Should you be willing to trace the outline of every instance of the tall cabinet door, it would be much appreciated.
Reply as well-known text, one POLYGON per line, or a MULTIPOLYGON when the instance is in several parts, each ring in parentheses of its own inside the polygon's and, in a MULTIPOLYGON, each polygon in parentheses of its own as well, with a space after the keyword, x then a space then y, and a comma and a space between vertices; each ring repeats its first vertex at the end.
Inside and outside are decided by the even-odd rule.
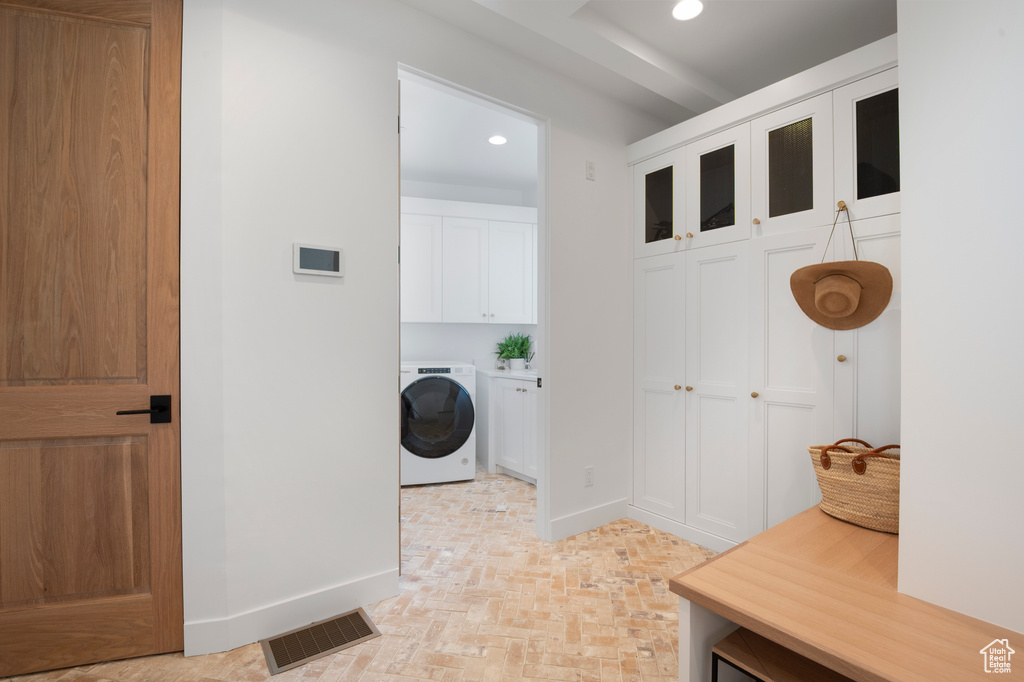
POLYGON ((680 148, 659 155, 634 166, 634 258, 670 253, 684 249, 685 193, 685 173, 684 150, 680 148))
POLYGON ((687 252, 686 268, 686 374, 688 387, 686 398, 686 524, 733 541, 743 541, 752 534, 750 497, 753 488, 749 473, 751 456, 747 436, 750 395, 748 371, 748 242, 737 242, 687 252))
POLYGON ((756 236, 831 224, 834 216, 833 187, 833 140, 832 93, 826 93, 768 114, 751 122, 751 185, 753 218, 758 220, 755 230, 756 236))
MULTIPOLYGON (((750 446, 753 460, 764 472, 752 472, 764 482, 764 492, 756 497, 764 503, 764 527, 770 527, 808 508, 821 499, 807 449, 809 445, 833 442, 832 433, 834 366, 837 361, 833 346, 833 332, 809 319, 798 306, 790 288, 790 276, 796 269, 821 262, 831 227, 824 227, 770 236, 751 241, 750 288, 751 311, 750 362, 751 391, 758 393, 750 412, 750 446)), ((825 260, 834 260, 836 250, 834 241, 825 260)))
POLYGON ((694 142, 686 147, 686 175, 694 191, 685 205, 685 232, 682 240, 688 249, 747 239, 750 235, 750 124, 742 124, 694 142))
POLYGON ((443 322, 479 323, 488 321, 488 224, 486 220, 444 217, 442 233, 443 273, 442 280, 443 322))
POLYGON ((442 220, 440 216, 402 214, 400 231, 401 239, 401 286, 401 322, 442 322, 442 220))
MULTIPOLYGON (((866 440, 876 446, 900 442, 901 344, 901 247, 900 214, 895 214, 852 222, 856 241, 856 258, 880 263, 888 268, 893 278, 893 292, 887 307, 875 320, 860 328, 836 332, 836 354, 847 358, 836 366, 836 395, 835 424, 836 438, 852 436, 866 440)), ((848 234, 839 243, 838 259, 853 260, 855 256, 848 234)))
POLYGON ((532 224, 490 221, 488 240, 488 321, 492 323, 515 324, 530 324, 533 320, 534 276, 533 261, 533 228, 532 224))
POLYGON ((685 520, 684 498, 685 488, 685 394, 683 390, 685 369, 685 253, 678 253, 636 260, 634 267, 634 432, 633 504, 638 507, 680 522, 685 520))

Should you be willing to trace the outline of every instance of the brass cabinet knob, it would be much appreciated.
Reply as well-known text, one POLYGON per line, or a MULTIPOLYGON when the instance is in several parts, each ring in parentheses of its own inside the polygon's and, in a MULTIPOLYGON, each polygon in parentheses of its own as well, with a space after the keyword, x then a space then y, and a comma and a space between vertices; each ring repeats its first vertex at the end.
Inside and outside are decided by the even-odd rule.
POLYGON ((751 397, 753 398, 757 398, 759 395, 759 393, 755 391, 756 392, 751 392, 751 397))
POLYGON ((674 390, 678 391, 679 390, 682 388, 680 385, 674 385, 674 390))
POLYGON ((753 218, 752 223, 755 225, 759 225, 761 221, 757 218, 753 218))
POLYGON ((838 362, 843 363, 841 362, 845 362, 847 358, 846 357, 845 355, 839 355, 837 358, 838 362))
POLYGON ((693 390, 693 387, 691 386, 686 386, 686 391, 689 392, 693 390))
POLYGON ((682 238, 682 236, 677 234, 677 235, 674 236, 675 241, 676 240, 681 240, 682 238))
POLYGON ((839 211, 846 210, 847 206, 845 201, 841 200, 837 202, 837 207, 839 211))
POLYGON ((693 233, 688 232, 686 235, 686 236, 688 239, 692 239, 694 237, 693 233))

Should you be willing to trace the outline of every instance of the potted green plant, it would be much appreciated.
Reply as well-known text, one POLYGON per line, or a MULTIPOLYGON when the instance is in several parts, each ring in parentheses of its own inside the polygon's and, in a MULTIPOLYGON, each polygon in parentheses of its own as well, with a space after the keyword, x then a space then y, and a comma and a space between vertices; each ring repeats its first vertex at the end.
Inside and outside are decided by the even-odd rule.
POLYGON ((499 368, 501 368, 501 361, 510 361, 512 369, 525 369, 526 359, 530 356, 531 336, 519 333, 510 334, 497 343, 497 349, 496 353, 499 360, 499 368))

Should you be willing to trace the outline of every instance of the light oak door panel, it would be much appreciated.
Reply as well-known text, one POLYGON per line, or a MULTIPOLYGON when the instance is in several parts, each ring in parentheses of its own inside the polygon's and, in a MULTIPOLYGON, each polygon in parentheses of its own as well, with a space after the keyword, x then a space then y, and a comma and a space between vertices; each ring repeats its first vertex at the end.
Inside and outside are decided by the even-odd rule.
POLYGON ((182 649, 183 644, 178 377, 178 246, 181 0, 126 2, 24 0, 0 3, 0 229, 0 676, 182 649), (172 423, 151 425, 148 415, 115 415, 116 411, 146 409, 153 395, 172 395, 172 423))
MULTIPOLYGON (((806 446, 832 441, 834 369, 838 363, 833 345, 833 331, 816 324, 799 309, 790 289, 790 276, 799 268, 821 262, 831 226, 769 236, 751 242, 751 389, 760 395, 752 404, 750 442, 755 461, 763 463, 764 527, 770 527, 817 503, 820 495, 806 446)), ((834 260, 836 240, 824 260, 834 260)))
POLYGON ((737 242, 688 251, 686 265, 686 381, 693 388, 686 397, 686 524, 732 541, 743 541, 750 535, 751 492, 758 487, 751 485, 749 447, 747 438, 749 402, 748 371, 748 283, 746 242, 737 242))
POLYGON ((633 506, 679 522, 685 521, 685 401, 685 252, 636 260, 634 267, 634 327, 633 506))

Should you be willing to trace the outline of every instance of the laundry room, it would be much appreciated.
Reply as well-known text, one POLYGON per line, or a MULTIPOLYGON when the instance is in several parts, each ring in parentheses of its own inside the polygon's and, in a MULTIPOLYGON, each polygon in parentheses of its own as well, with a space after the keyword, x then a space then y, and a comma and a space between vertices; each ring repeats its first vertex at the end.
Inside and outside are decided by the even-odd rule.
POLYGON ((537 484, 537 403, 539 344, 538 189, 538 122, 526 114, 418 73, 401 71, 401 234, 400 245, 402 445, 401 485, 445 483, 473 479, 477 472, 508 475, 537 484))

